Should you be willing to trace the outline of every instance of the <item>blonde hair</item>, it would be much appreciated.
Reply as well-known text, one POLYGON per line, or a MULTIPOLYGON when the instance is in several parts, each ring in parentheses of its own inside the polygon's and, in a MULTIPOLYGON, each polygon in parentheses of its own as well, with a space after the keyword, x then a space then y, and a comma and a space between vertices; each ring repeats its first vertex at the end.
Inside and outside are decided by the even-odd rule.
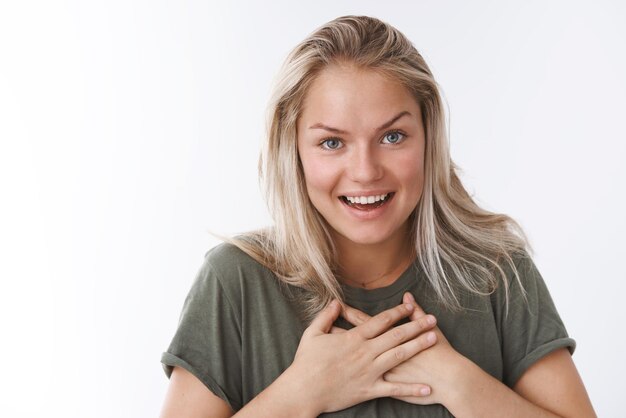
POLYGON ((450 310, 461 309, 460 295, 464 291, 483 295, 490 294, 501 282, 505 287, 507 298, 509 284, 502 264, 510 266, 517 281, 521 284, 513 256, 531 249, 521 227, 509 216, 489 212, 479 207, 466 191, 456 173, 457 168, 450 158, 445 122, 445 115, 438 87, 425 61, 408 39, 394 27, 375 18, 362 16, 344 16, 325 24, 293 49, 278 75, 268 108, 267 136, 259 160, 259 176, 274 223, 272 227, 246 233, 232 238, 220 237, 236 246, 275 273, 282 282, 308 290, 304 302, 306 318, 310 319, 333 299, 343 300, 342 289, 336 277, 338 261, 329 226, 309 200, 297 148, 296 125, 307 90, 320 71, 332 64, 347 62, 361 68, 375 70, 400 82, 413 94, 420 107, 425 130, 425 176, 422 196, 410 218, 412 226, 410 240, 414 242, 417 258, 439 300, 450 310))

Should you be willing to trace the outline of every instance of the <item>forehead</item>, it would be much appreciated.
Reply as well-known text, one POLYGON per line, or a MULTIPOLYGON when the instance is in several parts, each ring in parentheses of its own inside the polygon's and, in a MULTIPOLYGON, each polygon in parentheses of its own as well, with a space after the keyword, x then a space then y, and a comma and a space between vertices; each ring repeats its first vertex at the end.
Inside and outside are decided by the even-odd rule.
POLYGON ((359 68, 352 65, 333 65, 321 70, 308 89, 303 101, 300 118, 304 122, 309 122, 313 119, 321 119, 325 122, 346 123, 368 123, 375 124, 390 114, 396 114, 400 111, 408 110, 413 114, 419 107, 412 93, 400 82, 376 70, 359 68))

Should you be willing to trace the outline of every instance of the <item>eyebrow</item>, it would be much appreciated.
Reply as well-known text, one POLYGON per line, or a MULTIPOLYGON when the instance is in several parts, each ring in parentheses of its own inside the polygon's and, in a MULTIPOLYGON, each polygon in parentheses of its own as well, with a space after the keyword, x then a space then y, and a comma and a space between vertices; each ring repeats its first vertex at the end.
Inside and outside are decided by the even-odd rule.
MULTIPOLYGON (((403 111, 398 114, 388 121, 376 129, 376 132, 383 130, 389 127, 402 117, 407 115, 411 116, 411 113, 407 111, 403 111)), ((333 133, 340 134, 347 134, 347 131, 325 125, 321 123, 317 123, 309 127, 309 129, 323 129, 333 133)))

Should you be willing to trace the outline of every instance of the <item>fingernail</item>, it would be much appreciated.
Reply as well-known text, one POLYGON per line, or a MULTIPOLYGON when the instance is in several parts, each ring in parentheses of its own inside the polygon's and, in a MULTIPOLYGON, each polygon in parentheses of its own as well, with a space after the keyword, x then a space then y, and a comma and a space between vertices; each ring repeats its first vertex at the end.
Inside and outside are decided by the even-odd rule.
POLYGON ((435 324, 436 320, 436 318, 434 316, 430 315, 429 314, 426 318, 427 323, 431 325, 435 324))
POLYGON ((408 304, 405 304, 405 308, 410 311, 413 310, 414 306, 415 305, 410 304, 406 303, 408 304))
POLYGON ((425 387, 421 389, 420 390, 421 395, 425 396, 430 394, 430 389, 429 387, 425 387))
POLYGON ((436 340, 436 336, 434 332, 429 332, 426 336, 427 342, 432 343, 436 340))
POLYGON ((408 295, 409 299, 411 302, 415 302, 415 299, 411 293, 409 291, 408 295))

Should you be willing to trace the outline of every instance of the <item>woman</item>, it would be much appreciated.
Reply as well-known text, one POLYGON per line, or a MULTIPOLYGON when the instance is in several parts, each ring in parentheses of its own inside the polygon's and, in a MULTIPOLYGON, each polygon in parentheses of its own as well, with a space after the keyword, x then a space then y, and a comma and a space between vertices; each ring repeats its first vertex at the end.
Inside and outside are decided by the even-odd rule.
POLYGON ((162 417, 284 417, 329 415, 338 417, 561 416, 595 416, 571 357, 576 342, 569 338, 542 279, 525 249, 529 247, 519 226, 508 216, 487 212, 475 204, 458 179, 448 151, 441 100, 434 78, 420 54, 400 32, 375 18, 347 16, 328 23, 295 48, 283 66, 270 106, 269 132, 259 165, 275 226, 238 237, 209 251, 186 301, 176 335, 161 361, 171 381, 162 417))

